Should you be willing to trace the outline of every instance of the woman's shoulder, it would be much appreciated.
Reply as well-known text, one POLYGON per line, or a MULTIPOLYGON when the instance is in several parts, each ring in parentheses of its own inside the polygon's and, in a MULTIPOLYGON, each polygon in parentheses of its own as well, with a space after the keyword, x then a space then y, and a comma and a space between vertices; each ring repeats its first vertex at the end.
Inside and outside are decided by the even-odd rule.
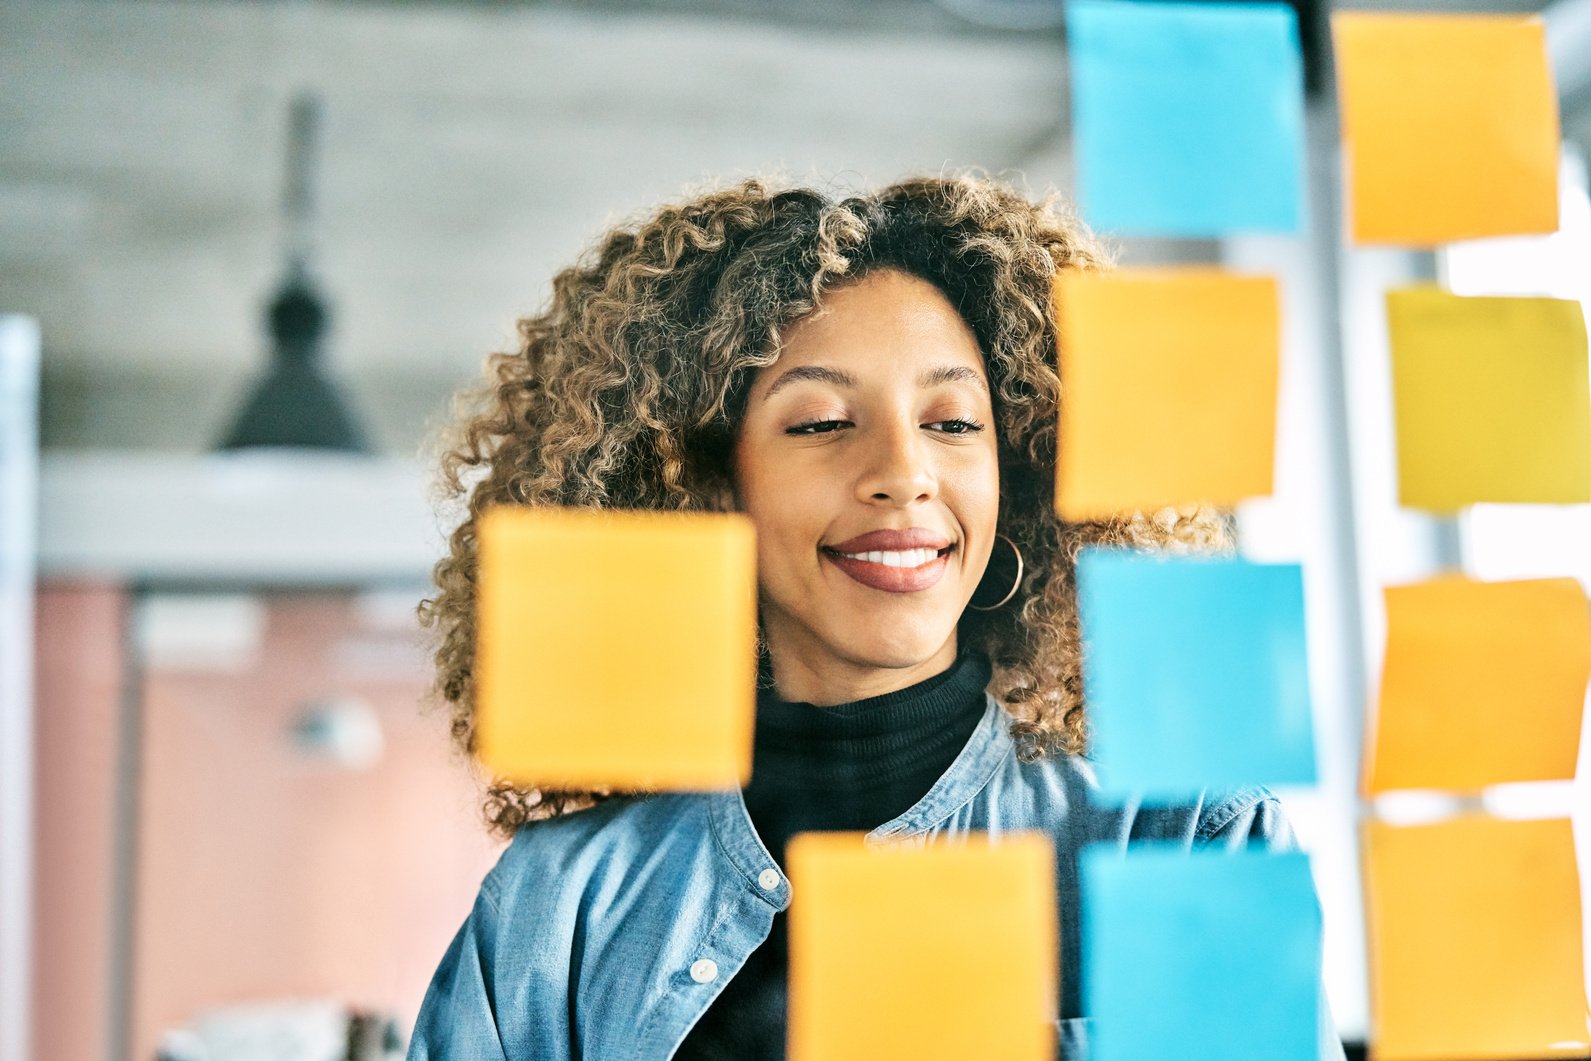
POLYGON ((580 884, 630 872, 638 864, 655 861, 664 853, 680 854, 683 849, 697 849, 711 843, 706 822, 705 793, 662 793, 649 795, 608 797, 592 806, 520 826, 483 883, 482 892, 497 904, 580 892, 580 884), (560 883, 557 889, 547 887, 552 880, 560 883))
POLYGON ((1165 797, 1142 793, 1113 793, 1103 788, 1095 762, 1084 755, 1056 751, 1031 760, 1011 756, 1006 784, 1020 788, 1020 793, 1005 796, 1006 801, 1017 807, 1025 806, 1048 820, 1062 822, 1078 843, 1174 842, 1187 847, 1260 845, 1281 850, 1293 846, 1296 841, 1278 796, 1262 785, 1210 787, 1184 797, 1165 797))

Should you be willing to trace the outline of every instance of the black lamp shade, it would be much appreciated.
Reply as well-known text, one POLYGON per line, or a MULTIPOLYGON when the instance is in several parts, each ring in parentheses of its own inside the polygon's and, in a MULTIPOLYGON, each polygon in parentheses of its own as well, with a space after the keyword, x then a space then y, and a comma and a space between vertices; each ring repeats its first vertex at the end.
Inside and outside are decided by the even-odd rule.
POLYGON ((257 384, 219 447, 222 451, 263 447, 307 448, 358 453, 371 453, 368 438, 334 382, 320 371, 321 340, 329 321, 328 308, 301 268, 294 268, 268 308, 267 321, 273 342, 271 365, 265 377, 257 384))
POLYGON ((335 384, 321 374, 313 363, 294 363, 278 360, 265 377, 258 383, 219 448, 225 450, 264 447, 312 448, 360 453, 372 452, 368 440, 335 384))

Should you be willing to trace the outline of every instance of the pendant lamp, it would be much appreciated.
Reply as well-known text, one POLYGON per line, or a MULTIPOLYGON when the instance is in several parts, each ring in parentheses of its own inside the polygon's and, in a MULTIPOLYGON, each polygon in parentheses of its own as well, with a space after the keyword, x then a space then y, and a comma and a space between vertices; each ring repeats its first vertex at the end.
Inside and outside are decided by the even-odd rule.
POLYGON ((366 454, 372 451, 366 434, 339 387, 323 370, 324 341, 330 322, 330 309, 314 279, 309 266, 313 217, 312 186, 313 155, 319 122, 320 102, 313 94, 301 94, 292 102, 288 151, 287 192, 284 207, 287 235, 287 266, 283 280, 268 304, 265 320, 271 343, 271 362, 265 375, 255 385, 217 448, 224 451, 264 448, 306 449, 366 454))

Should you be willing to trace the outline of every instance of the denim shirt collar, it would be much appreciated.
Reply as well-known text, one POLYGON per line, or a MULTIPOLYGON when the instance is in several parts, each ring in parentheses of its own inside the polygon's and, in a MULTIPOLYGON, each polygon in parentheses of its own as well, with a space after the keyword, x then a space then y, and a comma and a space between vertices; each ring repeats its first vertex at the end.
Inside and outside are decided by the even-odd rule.
MULTIPOLYGON (((1009 715, 993 697, 987 694, 985 712, 973 734, 948 768, 920 800, 902 814, 867 833, 864 841, 872 845, 920 837, 975 798, 1015 747, 1008 730, 1009 715)), ((775 862, 753 827, 740 789, 707 793, 709 823, 719 849, 750 889, 779 911, 788 908, 790 893, 788 881, 782 879, 777 889, 765 890, 756 885, 760 873, 775 862)))

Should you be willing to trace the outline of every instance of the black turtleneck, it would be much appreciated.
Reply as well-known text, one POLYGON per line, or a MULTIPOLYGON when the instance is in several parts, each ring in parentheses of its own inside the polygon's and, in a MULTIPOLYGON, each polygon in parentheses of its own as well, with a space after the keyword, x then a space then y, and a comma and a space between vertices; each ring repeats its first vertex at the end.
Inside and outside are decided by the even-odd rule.
MULTIPOLYGON (((964 652, 947 671, 899 691, 824 709, 808 703, 783 701, 766 688, 758 694, 752 778, 742 795, 758 835, 782 868, 786 843, 794 833, 806 831, 868 831, 902 814, 926 794, 969 740, 986 708, 985 689, 992 675, 988 660, 978 652, 964 652)), ((771 933, 709 1007, 674 1056, 679 1061, 759 1061, 784 1058, 787 945, 785 914, 775 914, 771 933)))

